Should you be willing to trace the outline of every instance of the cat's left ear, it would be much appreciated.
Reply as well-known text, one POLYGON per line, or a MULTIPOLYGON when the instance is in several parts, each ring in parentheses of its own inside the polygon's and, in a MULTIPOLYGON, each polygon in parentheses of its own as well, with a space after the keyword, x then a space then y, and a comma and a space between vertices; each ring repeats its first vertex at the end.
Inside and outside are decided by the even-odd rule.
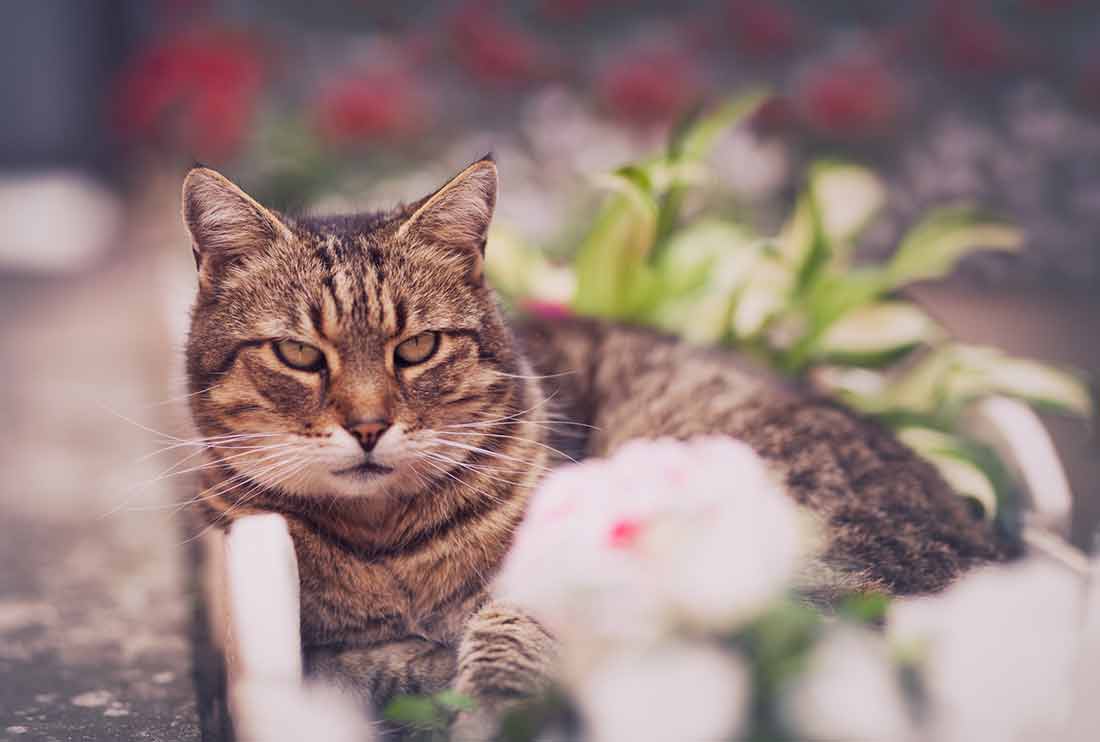
POLYGON ((396 237, 410 239, 436 247, 457 258, 471 270, 471 274, 480 279, 486 240, 496 201, 498 185, 497 167, 490 154, 469 166, 436 192, 414 206, 413 212, 399 227, 396 237))
POLYGON ((233 183, 216 171, 200 166, 192 169, 185 178, 182 195, 182 208, 184 220, 192 238, 192 247, 202 286, 214 283, 227 267, 258 251, 263 250, 277 241, 291 239, 290 231, 275 213, 265 208, 233 183))

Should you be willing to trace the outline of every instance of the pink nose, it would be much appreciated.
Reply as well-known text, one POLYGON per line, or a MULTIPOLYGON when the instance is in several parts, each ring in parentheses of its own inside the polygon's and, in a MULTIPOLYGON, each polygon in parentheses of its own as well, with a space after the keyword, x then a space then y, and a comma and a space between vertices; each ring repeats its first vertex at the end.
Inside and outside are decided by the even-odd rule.
POLYGON ((390 426, 390 422, 385 420, 375 419, 346 426, 346 428, 357 440, 365 452, 371 452, 380 438, 390 426))

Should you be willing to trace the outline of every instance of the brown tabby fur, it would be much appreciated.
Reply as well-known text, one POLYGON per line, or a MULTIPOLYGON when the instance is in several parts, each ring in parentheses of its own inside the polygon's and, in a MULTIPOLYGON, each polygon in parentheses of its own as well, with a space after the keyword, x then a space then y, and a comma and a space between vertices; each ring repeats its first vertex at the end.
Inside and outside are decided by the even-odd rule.
POLYGON ((396 692, 434 691, 452 684, 486 706, 535 691, 552 664, 553 642, 534 621, 489 599, 488 588, 537 480, 566 450, 578 456, 606 455, 630 438, 725 433, 745 440, 780 471, 792 496, 818 514, 830 533, 826 555, 807 578, 807 591, 824 596, 854 588, 911 594, 939 590, 970 565, 997 557, 997 546, 932 469, 878 426, 828 402, 806 399, 743 367, 732 355, 696 349, 650 332, 593 321, 528 322, 509 330, 482 275, 482 253, 496 195, 496 167, 488 158, 471 165, 434 195, 383 214, 319 219, 285 217, 264 208, 212 170, 193 169, 184 185, 184 216, 193 238, 200 279, 187 354, 193 419, 211 444, 204 489, 194 505, 210 523, 226 526, 243 514, 275 511, 287 518, 298 555, 302 590, 302 634, 310 666, 380 703, 396 692), (370 457, 394 468, 386 476, 333 474, 366 460, 344 428, 382 418, 404 437, 380 454, 386 435, 370 457), (294 370, 280 361, 271 344, 283 338, 305 342, 323 351, 327 367, 318 372, 294 370), (397 366, 393 350, 402 341, 428 329, 442 332, 439 350, 423 364, 397 366), (254 438, 215 438, 250 433, 254 438))

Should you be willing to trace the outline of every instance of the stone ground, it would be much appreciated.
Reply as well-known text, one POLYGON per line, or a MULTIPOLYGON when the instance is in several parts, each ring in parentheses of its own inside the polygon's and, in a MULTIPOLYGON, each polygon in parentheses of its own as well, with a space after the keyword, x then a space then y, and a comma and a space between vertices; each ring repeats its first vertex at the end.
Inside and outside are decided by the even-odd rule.
MULTIPOLYGON (((144 249, 127 250, 93 275, 46 281, 7 279, 0 283, 0 347, 4 382, 0 392, 6 423, 0 431, 0 523, 0 735, 0 740, 194 740, 200 736, 190 665, 190 620, 193 607, 185 545, 188 536, 172 513, 173 486, 167 482, 148 483, 169 462, 141 459, 156 446, 151 434, 117 416, 127 416, 153 427, 179 429, 167 404, 178 365, 170 327, 164 320, 163 253, 184 237, 174 231, 168 240, 144 230, 138 218, 125 240, 144 249)), ((153 221, 174 222, 173 206, 153 221)), ((191 262, 181 244, 182 270, 191 262)))
MULTIPOLYGON (((188 640, 195 593, 190 583, 188 535, 172 512, 177 490, 170 481, 148 482, 170 462, 142 458, 156 447, 154 436, 134 423, 178 433, 183 430, 178 403, 164 402, 181 394, 179 341, 192 268, 184 235, 176 220, 176 184, 154 185, 135 208, 129 231, 111 264, 91 274, 51 280, 0 279, 0 402, 6 416, 0 434, 0 651, 0 740, 191 740, 200 738, 188 640)), ((1094 340, 1100 299, 1086 294, 1045 294, 951 285, 925 288, 918 293, 937 315, 966 339, 996 342, 1011 350, 1100 371, 1100 347, 1094 340)), ((1053 422, 1079 500, 1074 536, 1084 543, 1100 518, 1100 447, 1080 424, 1053 422)))

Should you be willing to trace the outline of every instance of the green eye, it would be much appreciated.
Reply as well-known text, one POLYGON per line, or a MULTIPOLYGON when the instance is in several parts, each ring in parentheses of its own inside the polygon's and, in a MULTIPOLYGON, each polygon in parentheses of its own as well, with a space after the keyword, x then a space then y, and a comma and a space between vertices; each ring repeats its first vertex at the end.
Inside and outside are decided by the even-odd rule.
POLYGON ((406 340, 397 346, 395 350, 395 359, 398 365, 414 365, 424 362, 433 355, 439 345, 439 332, 427 331, 406 340))
POLYGON ((280 361, 292 368, 305 371, 318 371, 325 366, 324 356, 318 348, 295 340, 281 340, 273 343, 273 348, 280 361))

